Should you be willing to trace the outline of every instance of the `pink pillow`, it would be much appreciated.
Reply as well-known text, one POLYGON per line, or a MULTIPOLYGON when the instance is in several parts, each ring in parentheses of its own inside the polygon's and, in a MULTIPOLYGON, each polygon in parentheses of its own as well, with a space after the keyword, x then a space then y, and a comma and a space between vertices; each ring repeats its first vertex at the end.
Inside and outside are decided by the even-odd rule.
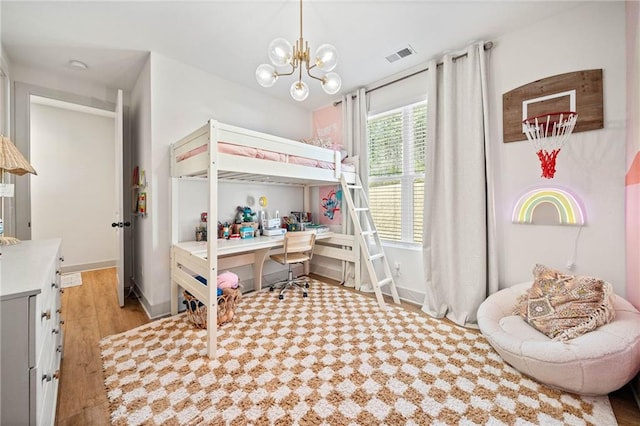
POLYGON ((239 284, 238 285, 239 280, 237 274, 227 271, 218 275, 217 280, 217 287, 221 289, 237 288, 239 284))

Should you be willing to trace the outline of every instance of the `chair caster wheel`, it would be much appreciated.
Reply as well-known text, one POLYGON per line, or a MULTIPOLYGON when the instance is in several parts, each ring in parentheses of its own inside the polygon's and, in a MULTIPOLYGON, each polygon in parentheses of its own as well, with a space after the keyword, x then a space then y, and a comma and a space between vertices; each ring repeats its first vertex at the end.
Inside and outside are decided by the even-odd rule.
POLYGON ((270 287, 269 290, 271 292, 275 291, 274 290, 274 287, 270 287))
POLYGON ((305 288, 309 288, 310 287, 308 282, 305 282, 305 288))
POLYGON ((282 300, 284 299, 284 295, 280 294, 282 295, 279 295, 279 299, 282 300))
POLYGON ((308 295, 305 291, 303 294, 303 298, 304 296, 305 298, 309 296, 308 295))

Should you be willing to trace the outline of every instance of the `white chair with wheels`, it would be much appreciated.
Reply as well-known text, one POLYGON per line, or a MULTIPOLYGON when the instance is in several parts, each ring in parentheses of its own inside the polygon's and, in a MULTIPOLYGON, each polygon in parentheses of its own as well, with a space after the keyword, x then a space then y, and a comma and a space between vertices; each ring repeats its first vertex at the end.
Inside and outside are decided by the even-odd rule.
POLYGON ((292 264, 308 262, 312 259, 316 235, 314 231, 304 231, 300 232, 289 232, 284 235, 284 249, 283 253, 271 255, 271 259, 283 265, 288 265, 288 279, 275 283, 270 286, 270 292, 276 288, 280 289, 279 299, 283 299, 285 291, 292 287, 300 287, 303 291, 303 298, 308 296, 306 289, 309 288, 309 277, 293 278, 292 264))

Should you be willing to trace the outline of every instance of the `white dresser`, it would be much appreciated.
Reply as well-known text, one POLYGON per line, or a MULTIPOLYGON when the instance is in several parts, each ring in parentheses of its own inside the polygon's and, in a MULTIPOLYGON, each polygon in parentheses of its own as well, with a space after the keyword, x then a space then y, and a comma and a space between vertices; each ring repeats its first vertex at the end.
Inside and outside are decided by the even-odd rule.
POLYGON ((1 324, 0 425, 54 425, 55 418, 63 340, 60 297, 61 289, 60 266, 62 259, 60 253, 61 239, 23 241, 19 244, 0 247, 1 256, 0 305, 1 324))

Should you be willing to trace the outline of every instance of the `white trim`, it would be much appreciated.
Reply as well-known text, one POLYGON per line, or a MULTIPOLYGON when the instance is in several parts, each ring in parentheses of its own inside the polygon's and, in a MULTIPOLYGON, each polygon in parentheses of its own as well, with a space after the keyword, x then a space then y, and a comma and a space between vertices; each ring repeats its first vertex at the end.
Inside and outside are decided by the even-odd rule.
MULTIPOLYGON (((529 104, 535 103, 567 96, 571 97, 570 98, 570 108, 569 106, 571 112, 576 112, 576 89, 562 92, 531 99, 522 102, 522 121, 528 118, 527 110, 529 104)), ((522 123, 522 132, 526 134, 526 126, 522 123)))
POLYGON ((78 104, 72 103, 50 98, 43 97, 35 95, 30 95, 30 103, 36 104, 60 108, 73 111, 91 114, 111 118, 115 118, 115 112, 78 104))

